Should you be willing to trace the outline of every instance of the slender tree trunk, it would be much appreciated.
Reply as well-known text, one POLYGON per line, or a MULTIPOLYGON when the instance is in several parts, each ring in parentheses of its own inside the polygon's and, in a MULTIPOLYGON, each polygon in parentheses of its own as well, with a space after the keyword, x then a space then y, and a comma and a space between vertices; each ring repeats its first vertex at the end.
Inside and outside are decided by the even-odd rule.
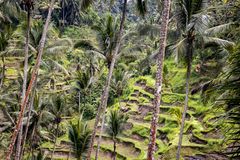
POLYGON ((0 89, 1 89, 4 83, 5 75, 5 62, 4 55, 2 55, 2 64, 3 62, 2 69, 1 78, 0 85, 0 89))
POLYGON ((113 154, 113 160, 116 160, 116 141, 117 140, 113 139, 113 149, 114 147, 113 154))
POLYGON ((22 141, 22 148, 20 156, 20 160, 24 154, 25 149, 24 145, 25 146, 27 136, 30 122, 30 118, 33 107, 34 99, 34 93, 33 91, 31 98, 30 103, 28 107, 28 114, 27 121, 25 129, 24 134, 22 141))
POLYGON ((21 145, 23 130, 23 124, 21 121, 20 126, 19 132, 17 138, 16 149, 15 160, 19 160, 21 151, 21 145))
POLYGON ((194 36, 193 38, 191 31, 188 35, 187 44, 187 68, 186 85, 186 91, 185 100, 184 109, 182 114, 182 118, 180 132, 179 136, 178 147, 176 157, 177 160, 181 159, 180 158, 181 149, 183 136, 185 120, 187 111, 188 109, 188 102, 189 88, 189 84, 191 73, 191 67, 193 51, 193 44, 194 36))
POLYGON ((81 98, 81 92, 79 90, 78 95, 78 108, 79 116, 81 113, 81 106, 80 102, 81 98))
POLYGON ((86 107, 86 95, 85 91, 83 95, 84 105, 84 110, 86 107))
POLYGON ((38 72, 41 62, 43 52, 44 44, 45 46, 46 37, 48 29, 49 24, 51 19, 51 15, 53 10, 53 7, 55 0, 51 0, 51 3, 49 9, 47 18, 44 27, 41 39, 39 46, 38 54, 35 66, 34 67, 31 77, 31 79, 26 92, 23 103, 21 103, 21 110, 18 116, 18 119, 14 130, 12 135, 11 142, 9 146, 8 152, 6 156, 6 160, 10 160, 11 158, 12 153, 17 136, 20 129, 20 125, 22 121, 25 108, 28 101, 29 95, 32 89, 33 85, 36 80, 36 75, 37 77, 38 72))
MULTIPOLYGON (((24 51, 25 52, 24 65, 24 72, 23 79, 22 92, 22 96, 21 94, 22 98, 21 103, 23 103, 26 91, 27 83, 28 66, 28 62, 29 42, 30 29, 31 25, 30 27, 31 19, 31 6, 26 6, 28 7, 27 16, 27 28, 26 39, 24 51)), ((23 122, 21 122, 20 125, 20 130, 18 135, 17 148, 16 153, 15 160, 19 160, 20 158, 21 153, 21 149, 24 149, 22 148, 21 147, 22 138, 23 130, 23 122)), ((23 112, 25 112, 24 110, 23 112)))
POLYGON ((104 126, 105 120, 105 115, 107 114, 104 114, 103 113, 101 126, 100 133, 97 144, 97 148, 95 156, 95 160, 98 160, 98 156, 100 149, 100 145, 102 137, 102 134, 104 126))
POLYGON ((54 142, 54 145, 53 150, 51 156, 51 160, 53 159, 53 156, 56 148, 56 144, 58 136, 59 122, 57 125, 55 136, 56 135, 54 142))
POLYGON ((120 42, 123 33, 124 27, 125 18, 126 16, 127 0, 124 0, 124 4, 123 8, 121 21, 120 28, 118 35, 117 42, 114 54, 113 55, 112 61, 110 67, 107 79, 102 96, 101 97, 100 105, 99 105, 96 117, 93 131, 91 136, 89 148, 87 155, 87 160, 90 160, 91 158, 91 153, 93 149, 94 143, 95 138, 97 130, 97 126, 98 126, 101 114, 101 112, 102 110, 104 115, 105 113, 107 102, 109 91, 110 84, 114 68, 115 62, 116 62, 116 58, 120 48, 121 42, 121 40, 120 42))
POLYGON ((62 1, 62 33, 64 31, 65 25, 65 1, 62 1))
POLYGON ((149 141, 147 158, 148 160, 152 160, 154 159, 154 155, 156 142, 156 138, 157 126, 159 115, 160 109, 161 93, 162 89, 163 73, 163 65, 165 52, 167 35, 167 30, 169 18, 170 6, 170 0, 164 0, 164 8, 162 14, 162 21, 160 29, 160 45, 159 52, 157 58, 157 71, 156 75, 155 94, 155 98, 153 103, 154 111, 151 124, 150 134, 149 141))

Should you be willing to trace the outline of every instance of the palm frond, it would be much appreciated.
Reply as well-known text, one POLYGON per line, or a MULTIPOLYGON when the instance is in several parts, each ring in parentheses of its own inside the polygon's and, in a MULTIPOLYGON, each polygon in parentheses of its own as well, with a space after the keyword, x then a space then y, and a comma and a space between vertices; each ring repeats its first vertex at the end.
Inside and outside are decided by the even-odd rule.
POLYGON ((74 48, 82 48, 88 50, 97 50, 97 46, 90 40, 81 40, 79 41, 74 44, 74 48))
POLYGON ((224 24, 209 28, 210 29, 205 30, 204 34, 205 33, 207 35, 215 35, 219 34, 224 33, 229 30, 235 25, 233 24, 235 23, 232 22, 224 24))
POLYGON ((87 49, 86 54, 90 54, 88 55, 91 56, 93 58, 97 58, 104 59, 105 61, 106 58, 102 52, 95 50, 88 50, 87 49))
POLYGON ((107 132, 111 137, 115 138, 123 131, 122 129, 124 128, 122 128, 125 122, 126 123, 128 119, 128 116, 117 110, 111 110, 108 118, 107 125, 108 123, 107 128, 107 132))
POLYGON ((185 57, 186 47, 186 40, 188 39, 184 38, 181 40, 176 44, 172 46, 170 46, 170 50, 172 50, 174 54, 173 54, 175 57, 175 62, 178 63, 180 59, 183 59, 181 58, 185 57))
POLYGON ((52 59, 49 60, 52 61, 54 65, 64 72, 67 76, 70 76, 68 71, 64 66, 60 64, 56 61, 52 59))
POLYGON ((227 48, 231 48, 236 45, 235 44, 235 43, 230 41, 215 37, 204 37, 204 40, 205 44, 216 44, 220 46, 229 49, 227 48))
POLYGON ((209 28, 210 24, 211 17, 209 15, 200 13, 201 14, 196 14, 192 16, 192 19, 190 24, 189 22, 188 29, 189 31, 193 25, 193 28, 194 26, 195 31, 202 35, 204 35, 205 31, 209 28))
POLYGON ((77 124, 75 124, 71 122, 70 123, 68 131, 68 135, 69 139, 72 143, 72 147, 74 152, 77 157, 81 158, 87 150, 89 146, 88 145, 90 141, 90 138, 91 132, 88 127, 86 123, 82 120, 82 116, 81 116, 78 121, 77 124))

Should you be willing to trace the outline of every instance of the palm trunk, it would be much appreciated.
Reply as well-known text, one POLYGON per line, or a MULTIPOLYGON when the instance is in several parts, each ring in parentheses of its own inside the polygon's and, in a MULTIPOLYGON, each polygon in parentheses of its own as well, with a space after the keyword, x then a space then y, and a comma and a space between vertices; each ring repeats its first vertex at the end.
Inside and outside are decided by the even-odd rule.
POLYGON ((81 96, 81 92, 79 90, 78 95, 79 93, 78 98, 78 110, 80 116, 81 113, 81 108, 80 104, 81 96))
POLYGON ((2 64, 3 62, 2 69, 1 78, 0 85, 0 89, 1 89, 4 83, 5 75, 5 62, 4 55, 2 55, 2 64))
MULTIPOLYGON (((27 28, 26 39, 24 51, 25 52, 24 67, 23 85, 22 88, 22 99, 21 103, 23 103, 26 91, 27 83, 28 66, 28 58, 29 46, 28 48, 29 42, 30 29, 31 25, 30 27, 31 19, 31 6, 28 6, 27 19, 27 28)), ((21 146, 23 130, 23 124, 21 121, 20 126, 20 130, 18 135, 17 148, 16 153, 15 160, 19 160, 20 159, 21 151, 21 146)))
POLYGON ((51 15, 53 10, 53 7, 55 0, 51 0, 51 3, 49 9, 48 14, 44 27, 41 39, 39 46, 38 54, 35 66, 34 67, 31 77, 30 83, 29 84, 25 95, 24 100, 21 104, 21 109, 19 114, 18 117, 17 123, 13 132, 7 155, 6 156, 6 160, 10 160, 15 142, 19 131, 21 126, 21 123, 22 121, 25 108, 28 101, 29 95, 31 92, 33 85, 36 80, 36 75, 37 77, 38 71, 40 66, 43 53, 43 49, 45 44, 46 38, 47 33, 49 24, 51 19, 51 15))
POLYGON ((160 31, 160 46, 158 55, 157 60, 157 71, 156 75, 155 94, 155 98, 153 103, 154 111, 151 124, 150 134, 149 141, 147 158, 148 160, 152 160, 154 159, 154 155, 156 142, 156 138, 157 126, 159 115, 160 108, 161 94, 163 77, 163 65, 165 52, 167 35, 167 30, 169 18, 170 6, 170 0, 165 0, 164 3, 164 7, 162 15, 162 21, 160 31))
POLYGON ((21 151, 21 145, 23 130, 23 124, 21 121, 20 125, 20 129, 17 137, 16 152, 15 156, 15 160, 19 160, 21 151))
POLYGON ((65 25, 65 1, 62 1, 62 33, 64 31, 65 25))
POLYGON ((193 51, 193 44, 194 36, 193 38, 191 31, 188 35, 187 44, 187 68, 186 85, 186 91, 185 100, 184 109, 182 114, 182 118, 180 132, 179 136, 178 147, 176 157, 177 160, 181 159, 180 158, 181 149, 183 136, 185 120, 187 111, 188 109, 188 102, 189 88, 189 84, 191 73, 191 66, 193 51))
POLYGON ((56 132, 55 136, 56 136, 54 141, 54 145, 53 150, 51 156, 51 160, 53 159, 53 156, 56 148, 56 144, 58 136, 59 122, 57 125, 56 132))
POLYGON ((29 106, 28 107, 28 114, 27 121, 25 129, 24 134, 22 141, 22 148, 20 156, 20 160, 24 154, 25 148, 24 148, 26 141, 28 131, 30 122, 30 118, 33 107, 34 99, 34 92, 33 92, 30 102, 29 106))
POLYGON ((86 107, 86 93, 83 94, 84 106, 84 110, 86 107))
POLYGON ((92 133, 88 152, 87 156, 87 160, 90 160, 91 158, 91 153, 93 149, 94 143, 95 138, 97 130, 97 126, 98 126, 101 114, 101 112, 102 110, 104 115, 105 113, 107 102, 109 92, 110 84, 114 68, 116 60, 116 58, 120 48, 121 40, 120 42, 123 33, 124 27, 125 18, 126 16, 127 0, 124 0, 124 4, 123 8, 121 21, 120 28, 118 35, 116 47, 113 56, 110 67, 107 79, 102 96, 101 97, 100 105, 99 105, 95 121, 94 128, 92 133))
POLYGON ((105 120, 105 115, 107 114, 103 114, 102 118, 101 129, 100 130, 100 134, 98 139, 97 148, 95 156, 95 160, 98 160, 98 156, 100 149, 100 145, 102 137, 102 134, 104 126, 105 120))
POLYGON ((113 139, 113 149, 114 147, 113 154, 113 160, 116 160, 116 141, 117 140, 113 139))

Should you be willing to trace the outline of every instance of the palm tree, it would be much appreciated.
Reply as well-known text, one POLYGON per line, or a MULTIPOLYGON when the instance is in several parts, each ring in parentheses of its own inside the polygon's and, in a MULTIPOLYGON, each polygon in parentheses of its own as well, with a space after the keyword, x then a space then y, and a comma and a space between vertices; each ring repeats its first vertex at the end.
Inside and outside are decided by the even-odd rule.
MULTIPOLYGON (((88 128, 87 124, 82 120, 82 115, 79 119, 77 124, 70 123, 70 125, 68 131, 68 135, 70 142, 71 140, 73 150, 78 160, 82 160, 85 155, 86 151, 87 152, 89 141, 90 143, 90 138, 91 132, 88 128)), ((71 153, 71 150, 70 151, 71 153)))
POLYGON ((111 109, 110 114, 108 118, 107 125, 107 132, 111 137, 113 141, 113 160, 117 159, 116 158, 116 149, 117 137, 123 130, 123 126, 126 122, 128 118, 125 114, 122 113, 117 110, 112 110, 111 109))
POLYGON ((230 25, 222 25, 209 28, 210 23, 209 19, 209 15, 203 10, 207 7, 208 1, 206 0, 192 0, 190 1, 184 0, 180 2, 176 2, 176 11, 175 16, 177 20, 177 25, 179 29, 183 32, 183 37, 179 41, 174 47, 176 54, 177 61, 181 55, 181 51, 183 51, 187 54, 184 55, 187 66, 186 87, 186 91, 185 102, 183 111, 182 115, 181 126, 179 136, 178 148, 177 150, 176 159, 179 160, 180 158, 180 154, 182 143, 183 134, 186 115, 188 108, 189 82, 190 84, 191 69, 194 50, 194 43, 197 38, 203 42, 200 43, 210 44, 214 44, 223 48, 231 47, 234 43, 219 38, 213 37, 208 33, 215 31, 225 30, 230 25))
POLYGON ((148 148, 148 153, 147 158, 148 160, 152 160, 154 159, 153 155, 154 156, 156 140, 157 125, 158 121, 160 104, 162 87, 163 75, 163 64, 165 52, 167 35, 167 30, 169 18, 170 7, 171 1, 169 0, 164 0, 164 8, 162 14, 162 20, 160 30, 160 46, 159 51, 157 57, 157 71, 156 75, 155 94, 155 98, 153 103, 154 111, 151 124, 150 135, 150 140, 148 148))
POLYGON ((53 150, 51 155, 51 159, 52 159, 55 151, 56 144, 59 131, 59 126, 62 120, 63 113, 65 105, 65 104, 64 100, 65 101, 62 96, 58 95, 55 97, 54 95, 51 102, 51 106, 50 110, 54 117, 54 123, 56 126, 55 132, 54 145, 53 150))
POLYGON ((115 70, 115 71, 113 76, 111 88, 113 89, 114 93, 114 95, 118 98, 123 95, 123 92, 126 87, 127 87, 128 81, 132 76, 132 74, 127 71, 126 71, 123 69, 119 69, 115 70))
POLYGON ((82 71, 84 70, 78 70, 76 76, 76 84, 75 89, 77 90, 78 94, 78 110, 80 114, 81 112, 81 105, 80 101, 81 99, 81 95, 83 95, 84 102, 83 103, 85 108, 86 98, 87 93, 93 82, 93 77, 91 77, 90 72, 89 74, 88 70, 82 71))
POLYGON ((121 40, 124 28, 124 24, 126 16, 126 14, 127 0, 124 0, 123 8, 122 12, 122 16, 120 26, 119 32, 117 36, 115 52, 114 51, 113 57, 111 63, 109 67, 109 70, 107 79, 102 96, 101 95, 100 105, 99 105, 95 121, 93 132, 91 137, 90 146, 87 157, 87 160, 90 160, 91 156, 91 153, 93 149, 94 141, 96 135, 97 127, 99 123, 101 114, 101 112, 102 110, 104 115, 105 113, 107 102, 108 96, 110 84, 113 72, 116 60, 116 57, 119 51, 121 42, 119 41, 121 40))
MULTIPOLYGON (((51 106, 49 100, 48 102, 49 97, 47 97, 43 98, 40 94, 35 91, 33 96, 31 96, 31 103, 29 107, 31 108, 31 112, 27 114, 29 115, 30 113, 29 121, 26 125, 25 133, 24 137, 28 135, 29 135, 30 138, 26 141, 29 143, 30 150, 28 150, 29 152, 29 154, 33 153, 35 148, 39 147, 40 143, 41 137, 45 137, 40 132, 43 127, 46 127, 46 129, 49 125, 54 119, 55 118, 53 114, 48 110, 47 109, 48 106, 51 106)), ((26 150, 23 150, 21 154, 24 155, 24 151, 26 150)))
MULTIPOLYGON (((119 98, 123 93, 123 91, 127 84, 127 82, 132 75, 122 69, 121 69, 114 71, 114 74, 112 82, 111 87, 114 91, 116 96, 119 98)), ((102 118, 100 133, 97 144, 97 148, 95 156, 95 160, 99 159, 98 158, 98 154, 100 149, 100 145, 102 136, 102 132, 104 127, 105 119, 105 113, 102 118)), ((119 101, 120 103, 120 100, 119 101)))
MULTIPOLYGON (((21 103, 23 103, 25 95, 27 84, 28 66, 28 61, 29 43, 29 39, 31 26, 31 11, 33 8, 33 2, 30 0, 25 0, 24 3, 25 7, 26 5, 27 13, 27 24, 26 39, 24 51, 25 52, 24 59, 24 72, 23 77, 22 94, 22 99, 21 103)), ((19 160, 20 159, 21 147, 22 136, 23 126, 22 121, 20 125, 20 130, 18 136, 17 146, 16 151, 15 160, 19 160)))
POLYGON ((20 129, 21 124, 25 108, 28 101, 28 98, 31 91, 34 83, 36 80, 36 79, 40 65, 43 52, 44 44, 45 46, 46 37, 48 29, 49 24, 50 22, 51 16, 53 9, 53 7, 55 0, 51 0, 51 4, 50 5, 48 14, 44 28, 41 40, 39 46, 38 55, 35 66, 33 70, 33 72, 31 76, 31 80, 28 87, 23 103, 21 103, 21 109, 20 113, 18 117, 17 123, 14 131, 12 137, 6 157, 7 160, 10 160, 15 142, 16 140, 16 138, 20 129))

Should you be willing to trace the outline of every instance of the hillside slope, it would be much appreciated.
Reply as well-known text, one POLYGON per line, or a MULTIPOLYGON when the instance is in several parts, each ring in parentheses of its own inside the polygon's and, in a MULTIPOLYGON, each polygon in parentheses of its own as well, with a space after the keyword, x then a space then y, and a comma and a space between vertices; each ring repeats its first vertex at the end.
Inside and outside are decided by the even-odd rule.
MULTIPOLYGON (((129 82, 128 87, 125 91, 125 93, 116 104, 111 107, 118 108, 127 114, 129 117, 127 124, 125 125, 123 134, 118 137, 117 154, 118 159, 139 160, 146 159, 148 142, 152 112, 153 111, 152 102, 154 98, 154 79, 150 76, 138 76, 140 77, 130 79, 129 82)), ((184 131, 182 155, 182 158, 187 159, 227 159, 218 152, 221 150, 223 138, 219 129, 215 129, 220 127, 215 121, 214 111, 212 114, 210 111, 211 106, 207 105, 203 105, 200 101, 200 95, 190 95, 189 108, 187 115, 187 119, 184 131)), ((155 157, 160 157, 160 159, 175 159, 175 155, 178 141, 178 137, 181 120, 181 113, 184 102, 185 94, 176 92, 177 88, 184 85, 185 68, 176 68, 172 62, 166 64, 169 69, 168 73, 165 77, 165 81, 162 96, 162 102, 160 108, 160 110, 157 139, 157 151, 155 157)), ((59 159, 66 159, 69 157, 73 157, 73 155, 69 154, 69 144, 67 135, 64 135, 58 139, 57 151, 56 149, 54 158, 59 159)), ((101 142, 100 159, 103 160, 111 159, 113 151, 113 143, 111 139, 108 135, 104 134, 101 142)), ((42 149, 46 151, 45 153, 50 153, 53 145, 48 143, 42 145, 42 149)), ((96 140, 95 147, 96 147, 97 140, 96 140)), ((92 154, 93 158, 95 153, 92 154)))

